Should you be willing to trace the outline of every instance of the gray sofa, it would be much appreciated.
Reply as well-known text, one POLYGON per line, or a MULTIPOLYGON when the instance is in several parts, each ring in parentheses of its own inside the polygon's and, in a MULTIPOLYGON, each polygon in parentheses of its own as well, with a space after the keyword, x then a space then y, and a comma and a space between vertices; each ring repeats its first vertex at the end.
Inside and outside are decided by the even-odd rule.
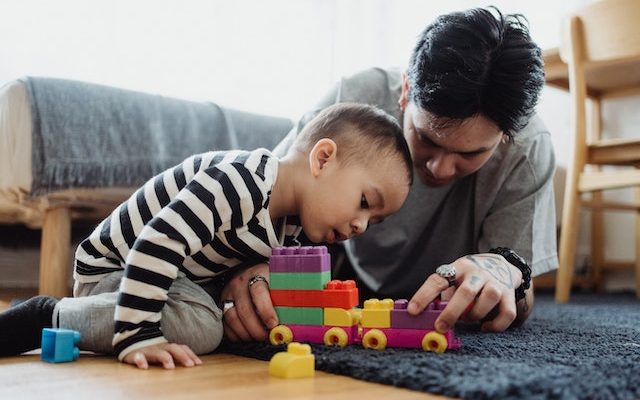
POLYGON ((191 154, 212 150, 273 148, 294 125, 289 119, 266 116, 226 108, 211 102, 195 102, 82 82, 49 78, 28 77, 8 83, 0 89, 0 156, 2 169, 0 179, 0 224, 24 224, 41 230, 39 293, 57 296, 67 295, 69 278, 72 267, 70 235, 73 221, 79 219, 99 221, 150 177, 180 162, 191 154))

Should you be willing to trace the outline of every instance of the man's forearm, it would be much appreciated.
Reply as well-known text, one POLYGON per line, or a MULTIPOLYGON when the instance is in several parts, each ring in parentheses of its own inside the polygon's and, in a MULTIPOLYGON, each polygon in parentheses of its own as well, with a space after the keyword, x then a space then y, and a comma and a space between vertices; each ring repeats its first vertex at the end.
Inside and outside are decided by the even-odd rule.
POLYGON ((530 288, 525 291, 525 297, 516 304, 517 310, 517 316, 514 322, 513 321, 513 326, 519 326, 523 324, 527 319, 531 313, 533 309, 534 299, 534 293, 533 282, 531 282, 530 288))

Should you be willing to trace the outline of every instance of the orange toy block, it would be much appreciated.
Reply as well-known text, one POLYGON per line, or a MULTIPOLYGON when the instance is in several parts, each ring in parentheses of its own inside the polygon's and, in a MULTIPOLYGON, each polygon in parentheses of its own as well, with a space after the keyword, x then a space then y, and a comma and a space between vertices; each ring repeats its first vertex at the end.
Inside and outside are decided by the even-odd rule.
POLYGON ((316 290, 270 290, 272 302, 274 306, 303 307, 340 308, 350 309, 358 305, 358 290, 353 280, 345 281, 334 280, 327 283, 326 288, 320 291, 316 290))

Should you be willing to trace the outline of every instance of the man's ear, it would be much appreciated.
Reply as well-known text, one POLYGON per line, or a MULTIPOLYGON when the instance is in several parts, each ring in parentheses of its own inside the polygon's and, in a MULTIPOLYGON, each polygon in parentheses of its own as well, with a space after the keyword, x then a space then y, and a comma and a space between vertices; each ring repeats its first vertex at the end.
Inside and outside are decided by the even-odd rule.
POLYGON ((408 102, 409 90, 409 86, 408 77, 405 71, 402 74, 402 79, 401 94, 398 103, 400 107, 403 112, 406 107, 408 102))
POLYGON ((310 169, 312 176, 317 177, 329 162, 334 162, 337 158, 337 144, 332 139, 324 138, 318 141, 313 147, 310 152, 309 157, 310 169))

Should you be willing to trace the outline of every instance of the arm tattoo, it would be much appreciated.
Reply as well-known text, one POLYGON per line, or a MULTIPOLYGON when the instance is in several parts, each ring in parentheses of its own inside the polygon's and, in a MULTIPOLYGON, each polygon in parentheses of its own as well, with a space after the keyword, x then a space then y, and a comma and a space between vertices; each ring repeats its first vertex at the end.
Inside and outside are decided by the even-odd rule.
POLYGON ((500 261, 499 255, 487 254, 482 255, 467 255, 466 258, 472 262, 478 267, 488 273, 499 282, 508 288, 513 289, 513 279, 511 269, 500 261))

